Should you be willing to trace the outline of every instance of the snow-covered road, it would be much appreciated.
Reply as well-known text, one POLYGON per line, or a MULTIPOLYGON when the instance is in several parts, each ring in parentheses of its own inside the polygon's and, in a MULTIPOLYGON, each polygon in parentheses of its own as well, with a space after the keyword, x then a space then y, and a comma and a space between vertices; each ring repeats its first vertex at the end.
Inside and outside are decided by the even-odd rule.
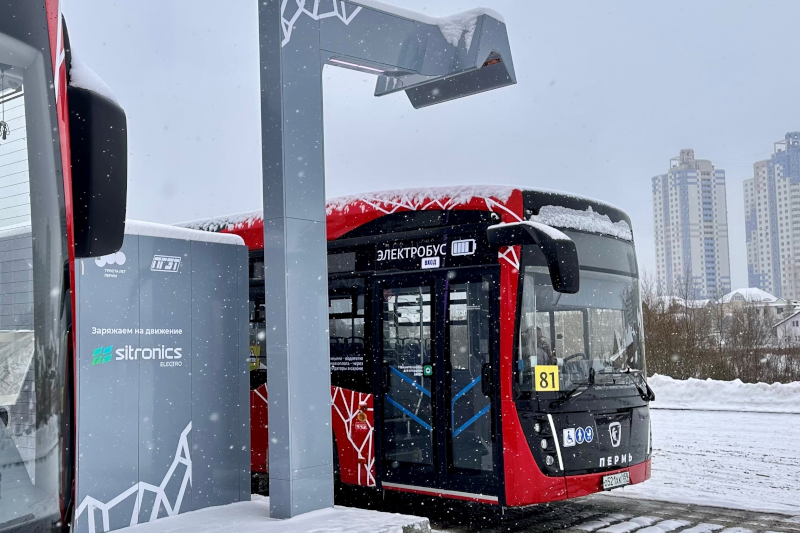
POLYGON ((639 485, 613 491, 612 495, 659 500, 800 515, 800 414, 786 414, 664 410, 652 409, 654 455, 651 480, 639 485))

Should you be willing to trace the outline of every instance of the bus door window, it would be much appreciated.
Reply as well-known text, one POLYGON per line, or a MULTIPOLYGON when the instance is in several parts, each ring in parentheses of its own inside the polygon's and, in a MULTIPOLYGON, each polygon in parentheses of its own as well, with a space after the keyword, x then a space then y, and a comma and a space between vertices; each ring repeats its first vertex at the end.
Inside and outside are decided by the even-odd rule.
POLYGON ((398 468, 401 462, 434 466, 433 445, 432 392, 433 376, 431 345, 432 330, 431 325, 431 288, 426 286, 405 288, 384 288, 382 295, 382 354, 384 390, 384 457, 390 461, 389 468, 398 468))
POLYGON ((455 468, 491 472, 493 468, 493 449, 491 433, 491 398, 486 396, 481 381, 484 374, 484 366, 491 363, 490 310, 491 281, 487 279, 481 282, 465 283, 451 285, 448 294, 448 348, 450 367, 450 436, 452 444, 452 463, 455 468))
POLYGON ((364 321, 364 294, 351 294, 331 296, 329 303, 329 328, 332 371, 363 371, 363 364, 365 352, 364 321))
POLYGON ((266 371, 266 334, 265 321, 263 320, 264 310, 264 304, 256 301, 250 301, 249 347, 250 351, 249 356, 250 370, 261 370, 266 371))
POLYGON ((252 252, 249 261, 250 298, 249 321, 249 362, 251 372, 257 372, 257 374, 251 374, 251 388, 255 388, 266 382, 267 374, 266 345, 266 320, 265 295, 263 282, 264 270, 263 252, 252 252))
POLYGON ((365 330, 365 279, 349 277, 329 280, 329 330, 331 381, 332 385, 360 392, 370 392, 372 383, 370 358, 368 354, 365 330))
POLYGON ((45 57, 36 49, 0 32, 0 473, 0 523, 17 525, 20 530, 45 529, 33 520, 53 520, 60 514, 58 498, 61 472, 69 466, 62 463, 62 437, 60 423, 65 415, 65 394, 66 312, 62 305, 66 253, 62 199, 57 184, 60 179, 57 129, 51 119, 55 117, 52 85, 47 81, 46 72, 52 69, 49 54, 45 57))

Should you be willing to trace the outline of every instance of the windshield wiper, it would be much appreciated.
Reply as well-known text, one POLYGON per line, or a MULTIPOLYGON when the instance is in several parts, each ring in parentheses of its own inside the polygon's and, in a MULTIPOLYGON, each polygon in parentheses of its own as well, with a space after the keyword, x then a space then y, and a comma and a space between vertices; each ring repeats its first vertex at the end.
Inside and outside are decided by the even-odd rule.
POLYGON ((558 399, 551 402, 550 405, 551 409, 561 406, 571 398, 582 394, 595 386, 595 372, 593 368, 590 368, 589 373, 589 378, 587 383, 582 383, 567 392, 565 395, 558 399))
POLYGON ((631 378, 632 383, 644 401, 649 401, 651 402, 655 400, 655 393, 649 386, 646 381, 642 372, 637 370, 631 369, 630 367, 625 370, 622 370, 621 373, 626 375, 631 378), (640 380, 644 387, 641 387, 638 382, 640 380), (638 380, 633 376, 638 376, 638 380))

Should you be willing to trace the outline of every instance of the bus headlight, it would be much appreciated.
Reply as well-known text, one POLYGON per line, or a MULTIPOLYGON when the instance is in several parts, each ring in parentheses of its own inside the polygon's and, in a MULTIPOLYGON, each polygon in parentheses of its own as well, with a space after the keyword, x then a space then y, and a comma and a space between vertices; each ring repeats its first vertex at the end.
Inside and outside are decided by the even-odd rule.
POLYGON ((542 439, 540 443, 541 448, 542 450, 546 450, 548 447, 548 443, 547 439, 542 439))
POLYGON ((555 461, 554 457, 551 455, 547 455, 545 458, 545 462, 548 467, 552 467, 554 465, 555 461))
POLYGON ((541 432, 541 423, 539 422, 535 422, 533 426, 534 432, 538 434, 541 432))

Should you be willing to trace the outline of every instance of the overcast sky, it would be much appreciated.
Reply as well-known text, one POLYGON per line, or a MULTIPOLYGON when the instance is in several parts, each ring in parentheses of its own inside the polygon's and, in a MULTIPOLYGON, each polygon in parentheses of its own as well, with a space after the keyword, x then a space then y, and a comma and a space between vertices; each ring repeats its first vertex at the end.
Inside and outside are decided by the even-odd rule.
MULTIPOLYGON (((733 287, 747 286, 742 181, 752 176, 752 163, 769 157, 774 142, 800 127, 800 73, 797 22, 800 18, 800 1, 670 1, 562 2, 519 0, 388 0, 394 4, 439 17, 482 5, 500 11, 507 21, 518 85, 415 111, 403 93, 373 98, 374 77, 326 66, 325 83, 326 182, 328 196, 386 188, 440 184, 501 183, 564 190, 605 200, 623 209, 632 217, 641 267, 651 272, 655 269, 650 178, 667 170, 669 161, 682 148, 694 148, 697 158, 709 159, 726 173, 733 287)), ((104 78, 126 110, 129 127, 129 218, 168 223, 261 208, 261 182, 257 0, 62 0, 74 52, 104 78)))

